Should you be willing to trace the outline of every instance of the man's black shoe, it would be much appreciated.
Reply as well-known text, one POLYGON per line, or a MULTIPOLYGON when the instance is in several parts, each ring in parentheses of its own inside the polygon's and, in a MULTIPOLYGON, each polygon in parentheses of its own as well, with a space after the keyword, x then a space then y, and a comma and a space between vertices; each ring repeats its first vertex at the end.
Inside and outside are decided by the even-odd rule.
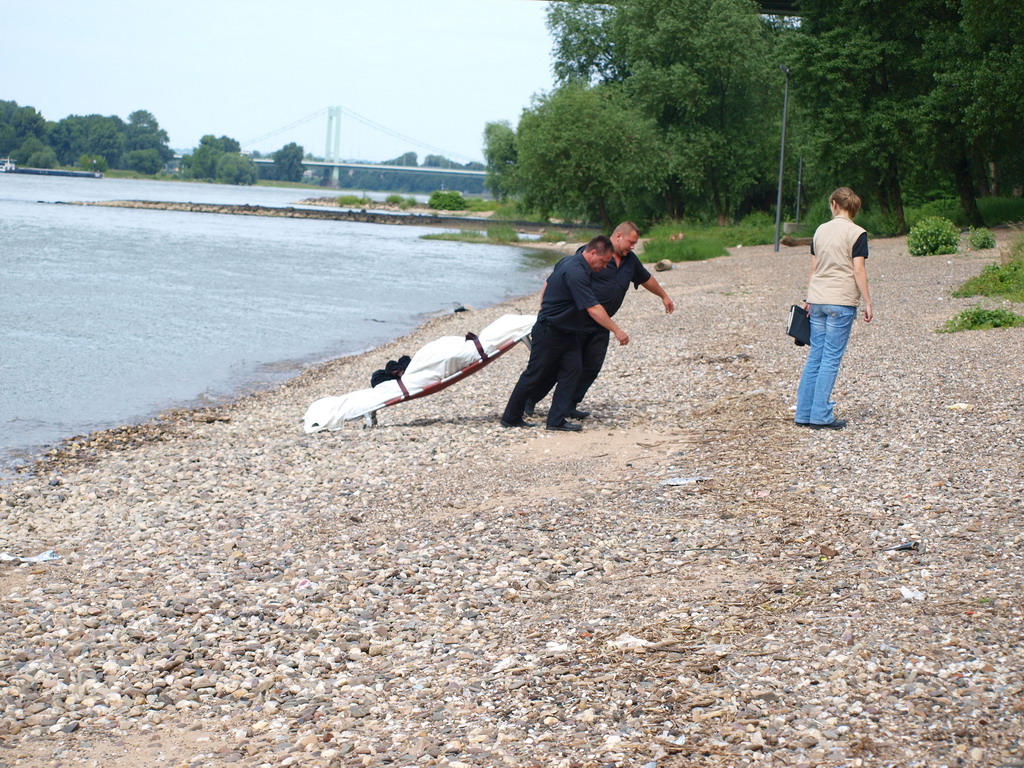
POLYGON ((532 422, 528 422, 521 418, 514 422, 509 422, 504 419, 500 419, 501 426, 507 428, 527 428, 536 426, 536 424, 532 422))
POLYGON ((582 411, 574 407, 567 415, 568 417, 573 419, 580 420, 587 418, 591 413, 588 411, 582 411))
POLYGON ((562 431, 577 432, 582 431, 582 425, 564 421, 560 424, 556 425, 547 425, 547 430, 556 431, 562 431))
POLYGON ((835 419, 834 421, 826 424, 816 424, 812 423, 809 425, 811 429, 819 430, 823 429, 834 430, 840 430, 846 427, 847 422, 843 419, 835 419))
POLYGON ((809 427, 812 425, 808 422, 804 422, 794 421, 794 424, 799 427, 809 427))
POLYGON ((525 404, 524 411, 524 415, 531 417, 535 415, 535 407, 536 403, 528 399, 525 404))

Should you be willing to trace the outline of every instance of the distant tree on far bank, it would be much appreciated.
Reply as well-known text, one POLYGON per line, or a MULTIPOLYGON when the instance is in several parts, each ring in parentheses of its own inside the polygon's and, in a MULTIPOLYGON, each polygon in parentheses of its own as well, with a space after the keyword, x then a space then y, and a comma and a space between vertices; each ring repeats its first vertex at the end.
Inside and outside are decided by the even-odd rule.
POLYGON ((104 172, 108 170, 108 166, 105 159, 99 155, 84 154, 78 159, 77 166, 83 170, 93 172, 104 172))
POLYGON ((418 166, 418 156, 416 152, 409 151, 394 159, 384 161, 382 165, 413 166, 418 166))
POLYGON ((255 183, 257 176, 256 167, 252 160, 240 154, 240 145, 238 141, 227 136, 215 137, 211 135, 206 135, 201 138, 199 146, 192 153, 182 157, 182 174, 188 178, 212 180, 227 184, 250 185, 255 183))
POLYGON ((302 163, 304 152, 303 147, 293 142, 286 145, 279 150, 271 154, 274 164, 272 168, 274 176, 277 180, 296 182, 301 181, 304 169, 302 163))
MULTIPOLYGON (((129 114, 129 119, 125 129, 125 151, 127 156, 133 156, 136 160, 136 164, 144 163, 152 167, 151 159, 155 154, 161 167, 173 158, 173 152, 168 145, 168 135, 151 113, 145 110, 138 110, 129 114), (147 153, 142 155, 131 155, 136 152, 147 153), (138 159, 145 158, 144 162, 138 159)), ((156 173, 156 171, 139 171, 144 172, 156 173)), ((128 167, 133 167, 129 161, 128 167)))
POLYGON ((48 147, 35 137, 28 137, 18 149, 11 153, 10 157, 17 165, 39 168, 53 168, 57 166, 57 158, 52 148, 48 147))
POLYGON ((497 199, 504 201, 517 192, 515 175, 517 158, 515 132, 508 121, 488 122, 484 130, 484 151, 487 173, 486 184, 497 199))

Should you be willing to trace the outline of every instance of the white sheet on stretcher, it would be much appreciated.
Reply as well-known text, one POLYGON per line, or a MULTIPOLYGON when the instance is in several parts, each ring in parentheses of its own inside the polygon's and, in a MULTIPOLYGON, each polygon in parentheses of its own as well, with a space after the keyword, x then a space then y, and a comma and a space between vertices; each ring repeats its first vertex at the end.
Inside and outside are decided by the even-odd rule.
MULTIPOLYGON (((416 352, 401 379, 410 396, 417 394, 429 386, 440 382, 481 359, 476 343, 459 336, 446 336, 429 343, 416 352)), ((314 402, 308 407, 304 417, 304 429, 307 434, 341 428, 344 422, 359 418, 382 407, 385 403, 404 394, 396 380, 387 380, 371 388, 351 392, 345 395, 325 397, 314 402)), ((536 319, 535 315, 504 315, 490 324, 477 335, 486 355, 492 355, 507 342, 520 340, 529 334, 536 319)))

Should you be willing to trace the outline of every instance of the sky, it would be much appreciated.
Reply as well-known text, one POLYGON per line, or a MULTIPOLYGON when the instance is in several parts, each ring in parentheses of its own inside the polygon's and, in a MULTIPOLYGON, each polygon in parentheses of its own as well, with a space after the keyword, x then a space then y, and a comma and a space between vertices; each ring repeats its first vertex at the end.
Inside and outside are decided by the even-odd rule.
POLYGON ((414 150, 420 158, 439 153, 459 162, 482 161, 484 124, 505 119, 514 126, 532 98, 553 88, 551 37, 546 26, 547 3, 534 0, 180 0, 167 4, 125 0, 1 0, 4 39, 0 47, 0 99, 34 107, 50 122, 72 115, 116 115, 127 121, 129 113, 141 109, 151 112, 168 135, 172 149, 189 150, 206 134, 235 138, 247 150, 270 153, 293 141, 318 156, 325 153, 329 107, 342 106, 340 157, 377 163, 414 150))

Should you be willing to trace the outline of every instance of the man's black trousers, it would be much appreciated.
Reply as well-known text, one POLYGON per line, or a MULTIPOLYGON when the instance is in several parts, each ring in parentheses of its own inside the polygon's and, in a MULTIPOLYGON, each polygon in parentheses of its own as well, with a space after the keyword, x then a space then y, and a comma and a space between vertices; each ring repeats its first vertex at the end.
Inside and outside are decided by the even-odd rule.
POLYGON ((510 397, 503 416, 503 421, 514 424, 521 420, 527 400, 536 401, 536 395, 549 391, 552 385, 557 383, 547 419, 548 426, 560 426, 574 407, 574 400, 581 374, 581 355, 580 338, 578 332, 558 330, 544 321, 538 321, 532 328, 532 348, 527 367, 521 375, 510 397))

